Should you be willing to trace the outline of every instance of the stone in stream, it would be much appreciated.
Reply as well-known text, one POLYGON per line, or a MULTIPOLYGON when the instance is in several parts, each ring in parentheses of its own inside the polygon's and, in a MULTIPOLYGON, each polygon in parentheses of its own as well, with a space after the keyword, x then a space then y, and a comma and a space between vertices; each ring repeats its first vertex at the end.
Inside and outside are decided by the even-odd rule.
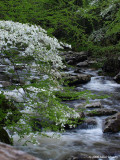
POLYGON ((102 106, 103 105, 99 102, 95 102, 88 104, 84 107, 89 108, 101 108, 102 106))
POLYGON ((3 143, 0 143, 0 160, 42 160, 38 158, 37 158, 22 151, 18 150, 11 146, 3 143))
POLYGON ((99 63, 95 60, 91 60, 89 61, 88 62, 89 65, 91 65, 99 63))
POLYGON ((108 132, 115 133, 120 131, 120 112, 110 117, 106 118, 104 123, 103 130, 104 133, 110 133, 108 132))
POLYGON ((85 114, 88 116, 106 116, 115 114, 118 112, 116 110, 108 109, 102 108, 104 109, 97 109, 90 111, 85 114))
POLYGON ((97 125, 97 121, 93 118, 89 118, 82 121, 84 122, 79 125, 78 126, 79 129, 84 129, 95 128, 97 125))
POLYGON ((79 62, 81 62, 87 60, 87 58, 88 52, 83 51, 81 52, 71 52, 73 51, 69 52, 66 54, 65 59, 66 63, 70 65, 74 65, 78 63, 79 62))
POLYGON ((91 80, 91 76, 87 74, 77 74, 73 75, 67 75, 69 76, 65 78, 65 81, 69 82, 68 83, 68 85, 72 85, 83 84, 89 82, 91 80))
POLYGON ((88 66, 88 62, 86 61, 82 62, 79 62, 77 65, 77 67, 87 67, 88 66))

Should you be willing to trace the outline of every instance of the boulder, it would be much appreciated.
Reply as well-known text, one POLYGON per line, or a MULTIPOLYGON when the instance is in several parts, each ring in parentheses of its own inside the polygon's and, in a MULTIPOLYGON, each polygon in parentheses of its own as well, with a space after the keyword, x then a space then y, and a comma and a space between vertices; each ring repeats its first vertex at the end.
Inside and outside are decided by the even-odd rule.
POLYGON ((78 74, 74 75, 67 75, 69 76, 64 79, 68 82, 69 85, 73 85, 82 84, 89 82, 91 80, 91 76, 87 74, 78 74))
POLYGON ((106 118, 104 123, 103 130, 104 133, 109 133, 107 132, 115 133, 120 131, 120 112, 108 118, 106 118))
POLYGON ((22 151, 16 149, 11 146, 8 145, 3 143, 0 143, 0 160, 40 160, 42 159, 37 158, 22 151))
POLYGON ((88 62, 86 61, 82 62, 79 62, 77 65, 77 67, 84 67, 88 66, 88 62))
POLYGON ((119 83, 120 83, 120 71, 114 78, 115 81, 119 83))
POLYGON ((79 62, 81 62, 87 60, 87 58, 88 52, 83 51, 81 52, 74 52, 70 51, 72 52, 68 52, 65 57, 65 62, 66 60, 67 64, 72 65, 74 65, 78 63, 79 62))
POLYGON ((90 111, 85 114, 88 116, 106 116, 115 114, 118 112, 116 110, 108 109, 96 109, 91 111, 90 111))
POLYGON ((96 119, 90 118, 86 119, 85 118, 84 123, 86 123, 88 125, 97 125, 97 123, 96 119))
POLYGON ((89 108, 101 108, 102 106, 100 102, 94 102, 89 104, 88 104, 84 107, 89 108))
POLYGON ((97 123, 95 119, 91 118, 87 118, 89 119, 86 119, 82 122, 84 123, 82 123, 77 127, 80 129, 87 129, 91 128, 96 127, 97 123))
POLYGON ((90 65, 97 64, 98 62, 94 60, 90 60, 92 61, 88 61, 89 66, 90 65))
POLYGON ((63 91, 55 91, 53 92, 56 97, 61 99, 63 101, 70 100, 74 100, 79 99, 79 95, 78 92, 74 91, 67 91, 61 90, 63 91))

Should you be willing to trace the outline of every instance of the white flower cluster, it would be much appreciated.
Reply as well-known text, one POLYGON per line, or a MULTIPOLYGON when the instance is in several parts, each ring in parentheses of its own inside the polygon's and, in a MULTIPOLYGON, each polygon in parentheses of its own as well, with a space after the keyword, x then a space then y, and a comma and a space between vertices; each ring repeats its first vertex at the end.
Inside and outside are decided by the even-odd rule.
POLYGON ((110 11, 111 13, 114 8, 115 10, 116 5, 112 3, 113 4, 111 4, 106 8, 102 11, 101 11, 100 15, 103 17, 105 17, 110 11))
MULTIPOLYGON (((16 47, 16 44, 26 44, 27 46, 24 51, 21 52, 21 55, 24 56, 32 55, 37 60, 45 61, 49 61, 53 62, 53 64, 58 66, 62 66, 61 56, 58 56, 58 49, 61 49, 63 44, 65 46, 66 44, 61 43, 60 44, 56 38, 52 38, 48 36, 47 35, 46 31, 39 26, 27 24, 23 24, 18 22, 8 21, 3 21, 5 20, 1 21, 0 22, 0 51, 3 47, 8 50, 11 48, 16 47)), ((67 47, 72 47, 68 45, 67 45, 67 47)))
POLYGON ((91 40, 95 42, 101 41, 104 37, 105 38, 106 29, 104 28, 100 28, 99 30, 93 31, 91 35, 89 36, 88 40, 91 41, 91 40))
POLYGON ((91 6, 98 4, 96 3, 100 1, 98 0, 94 0, 89 3, 91 6))

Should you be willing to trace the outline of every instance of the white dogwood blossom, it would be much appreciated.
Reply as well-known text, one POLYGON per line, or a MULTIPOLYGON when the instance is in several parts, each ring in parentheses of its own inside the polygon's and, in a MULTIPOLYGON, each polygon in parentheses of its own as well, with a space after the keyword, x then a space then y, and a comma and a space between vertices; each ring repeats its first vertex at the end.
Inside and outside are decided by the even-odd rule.
MULTIPOLYGON (((27 24, 23 24, 18 22, 8 21, 0 21, 0 51, 3 47, 5 48, 9 50, 9 49, 17 46, 17 44, 25 44, 27 45, 24 51, 21 52, 22 57, 23 56, 27 56, 29 55, 33 56, 37 60, 47 61, 51 61, 54 65, 61 66, 62 66, 62 62, 60 56, 57 54, 59 53, 58 49, 62 49, 63 48, 62 45, 66 46, 65 45, 67 44, 59 43, 58 40, 56 38, 52 38, 48 36, 47 37, 47 32, 39 26, 27 24)), ((68 44, 67 47, 70 47, 68 44)))
POLYGON ((68 47, 72 47, 67 44, 63 44, 62 42, 58 42, 57 38, 52 38, 48 36, 46 31, 39 26, 10 21, 6 21, 2 20, 0 23, 0 61, 4 68, 5 67, 4 74, 9 77, 10 85, 14 83, 15 87, 13 90, 8 88, 7 90, 0 91, 0 93, 4 93, 7 99, 11 99, 18 103, 24 103, 24 109, 20 112, 23 113, 21 122, 25 123, 28 129, 28 124, 26 118, 23 116, 27 113, 27 119, 29 120, 31 115, 35 117, 42 117, 47 120, 49 119, 54 121, 56 125, 63 127, 71 116, 71 113, 75 118, 79 115, 67 106, 65 106, 57 101, 55 96, 53 92, 56 88, 60 88, 60 86, 57 78, 62 78, 57 68, 63 67, 62 59, 59 55, 59 49, 63 49, 63 46, 68 47), (30 62, 29 60, 30 57, 30 62))

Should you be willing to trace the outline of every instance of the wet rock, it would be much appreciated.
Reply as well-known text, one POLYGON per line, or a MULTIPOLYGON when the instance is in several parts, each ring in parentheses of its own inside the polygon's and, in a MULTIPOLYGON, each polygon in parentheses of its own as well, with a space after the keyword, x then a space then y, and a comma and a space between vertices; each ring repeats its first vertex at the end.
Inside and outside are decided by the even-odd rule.
POLYGON ((106 116, 116 114, 118 112, 116 110, 108 109, 97 109, 90 111, 87 113, 85 114, 88 116, 106 116))
POLYGON ((33 157, 33 156, 26 153, 22 151, 16 149, 11 146, 8 145, 3 143, 0 143, 0 160, 41 160, 39 158, 33 157))
POLYGON ((87 60, 87 58, 88 52, 83 51, 81 52, 69 52, 66 54, 65 61, 68 63, 66 64, 73 65, 74 65, 78 63, 79 62, 81 62, 87 60))
POLYGON ((103 105, 99 102, 95 102, 88 104, 84 107, 89 108, 101 108, 102 106, 103 105))
POLYGON ((79 99, 79 94, 78 96, 77 92, 73 91, 68 91, 70 92, 64 91, 55 91, 53 92, 56 97, 61 99, 62 101, 71 100, 79 99))
POLYGON ((89 82, 91 80, 91 76, 87 74, 78 74, 76 75, 69 75, 68 78, 67 76, 65 80, 67 81, 69 85, 73 85, 82 84, 89 82))
POLYGON ((98 62, 94 60, 90 60, 92 61, 88 61, 89 66, 90 65, 97 64, 98 62))
POLYGON ((81 124, 77 127, 80 129, 87 129, 95 127, 97 124, 96 120, 92 118, 87 118, 89 119, 85 119, 82 124, 81 124))
POLYGON ((120 71, 114 78, 115 81, 119 83, 120 83, 120 71))
POLYGON ((82 62, 79 62, 77 65, 77 67, 84 67, 88 66, 88 62, 86 61, 82 62))
POLYGON ((79 108, 83 108, 85 105, 85 103, 78 103, 73 106, 76 110, 76 112, 79 108))
POLYGON ((109 133, 107 132, 115 133, 120 131, 120 112, 110 117, 105 119, 103 130, 104 133, 109 133))
POLYGON ((97 125, 97 124, 96 120, 92 118, 87 118, 89 119, 85 119, 84 122, 85 123, 88 125, 97 125))

